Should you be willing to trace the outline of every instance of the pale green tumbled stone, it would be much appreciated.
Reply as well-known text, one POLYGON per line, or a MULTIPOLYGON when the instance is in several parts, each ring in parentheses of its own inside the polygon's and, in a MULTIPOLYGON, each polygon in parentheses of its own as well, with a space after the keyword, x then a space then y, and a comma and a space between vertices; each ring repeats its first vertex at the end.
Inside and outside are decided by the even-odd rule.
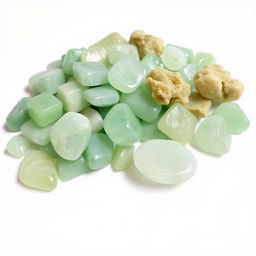
POLYGON ((232 139, 225 121, 222 116, 209 116, 204 120, 200 123, 195 132, 194 139, 194 145, 199 149, 204 152, 215 155, 222 155, 228 152, 230 149, 232 143, 232 139))
POLYGON ((62 65, 64 73, 71 76, 73 75, 73 67, 74 63, 79 61, 81 55, 82 49, 70 49, 64 56, 62 61, 62 65))
POLYGON ((149 179, 155 182, 163 184, 178 184, 186 181, 190 179, 193 175, 197 167, 197 163, 193 155, 186 147, 179 143, 175 141, 167 140, 161 140, 158 139, 154 140, 150 140, 141 144, 134 153, 134 162, 136 167, 140 173, 149 179))
POLYGON ((48 64, 46 69, 49 70, 56 68, 62 68, 62 61, 61 60, 57 60, 55 61, 54 61, 48 64))
POLYGON ((124 170, 128 168, 129 168, 132 163, 133 159, 133 155, 135 147, 133 145, 129 146, 126 146, 116 145, 113 153, 112 164, 112 168, 113 166, 114 170, 124 170))
POLYGON ((102 116, 94 109, 89 107, 85 109, 80 113, 86 116, 89 120, 91 125, 91 132, 98 132, 103 129, 103 120, 102 116))
POLYGON ((202 68, 199 66, 200 65, 196 63, 192 63, 187 65, 181 70, 180 71, 180 72, 184 80, 191 85, 191 88, 194 88, 194 78, 195 74, 202 68))
POLYGON ((145 55, 141 61, 141 63, 144 67, 147 73, 148 73, 154 69, 159 66, 161 66, 160 60, 158 56, 152 53, 149 53, 145 55))
POLYGON ((195 128, 197 123, 197 119, 193 114, 180 104, 176 103, 177 104, 172 105, 161 118, 158 123, 158 128, 165 134, 170 138, 179 142, 184 143, 188 143, 192 140, 195 128))
POLYGON ((103 64, 96 62, 76 62, 78 63, 74 63, 73 68, 74 72, 74 76, 78 82, 82 85, 87 86, 95 86, 104 84, 108 82, 107 76, 108 74, 108 70, 103 64))
POLYGON ((51 130, 50 137, 51 142, 54 148, 58 155, 67 160, 75 160, 79 158, 86 147, 89 141, 91 133, 91 127, 89 119, 83 115, 79 113, 73 112, 68 112, 61 117, 54 125, 51 130))
POLYGON ((169 44, 168 47, 169 45, 177 48, 181 50, 185 53, 187 61, 187 63, 190 63, 192 59, 193 55, 193 51, 190 49, 183 47, 175 45, 169 44))
POLYGON ((57 172, 54 160, 52 158, 50 155, 44 152, 36 150, 32 150, 27 152, 21 164, 19 172, 19 180, 25 185, 31 188, 37 189, 45 191, 51 191, 55 189, 57 185, 57 172))
POLYGON ((130 93, 136 90, 137 88, 142 82, 145 76, 146 72, 146 71, 141 63, 136 60, 132 57, 123 57, 123 58, 119 60, 116 64, 113 65, 108 74, 108 80, 110 84, 118 90, 124 93, 130 93))
POLYGON ((216 60, 214 56, 210 53, 207 53, 200 52, 196 53, 193 57, 192 56, 191 63, 197 63, 199 66, 201 70, 203 68, 210 64, 215 64, 216 62, 216 60))
POLYGON ((116 89, 111 86, 107 85, 103 85, 95 88, 88 89, 83 92, 83 96, 85 100, 91 104, 91 105, 99 107, 104 107, 113 105, 119 102, 119 99, 120 97, 116 89))
POLYGON ((249 120, 243 111, 237 103, 229 102, 225 103, 223 103, 216 108, 213 112, 213 115, 220 116, 222 116, 226 122, 227 126, 228 129, 231 134, 239 134, 243 132, 248 129, 250 125, 250 121, 249 120))
POLYGON ((106 66, 109 66, 110 64, 108 58, 108 54, 106 48, 102 47, 92 47, 94 48, 84 49, 83 49, 81 54, 81 58, 80 58, 82 62, 99 62, 106 66))
POLYGON ((110 138, 115 144, 124 145, 130 145, 136 142, 140 139, 141 133, 141 127, 140 123, 128 105, 123 103, 119 103, 111 108, 111 109, 107 114, 104 120, 103 125, 105 131, 110 138))

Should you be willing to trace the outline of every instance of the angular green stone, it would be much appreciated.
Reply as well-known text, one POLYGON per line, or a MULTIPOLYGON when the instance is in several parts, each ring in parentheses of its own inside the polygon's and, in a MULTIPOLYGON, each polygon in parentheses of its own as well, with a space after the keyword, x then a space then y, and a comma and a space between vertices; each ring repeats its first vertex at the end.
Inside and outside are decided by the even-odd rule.
POLYGON ((191 85, 191 88, 194 88, 194 78, 195 74, 202 68, 198 65, 200 64, 195 63, 191 63, 186 66, 181 70, 180 71, 181 74, 184 80, 191 85))
POLYGON ((127 94, 123 93, 121 97, 120 102, 125 103, 129 106, 136 116, 147 122, 152 122, 157 119, 157 118, 161 111, 162 107, 155 102, 152 97, 146 85, 142 84, 138 89, 133 92, 129 94, 127 94))
POLYGON ((83 156, 82 156, 77 159, 78 160, 73 161, 70 161, 60 158, 57 159, 57 164, 56 162, 57 168, 57 174, 59 179, 64 182, 75 178, 90 171, 87 161, 85 160, 83 156))
POLYGON ((82 49, 70 49, 65 55, 62 61, 62 65, 64 73, 71 76, 73 75, 73 65, 74 63, 79 61, 81 55, 82 49))
POLYGON ((185 53, 187 61, 187 63, 190 63, 192 59, 193 55, 193 51, 190 49, 183 47, 175 45, 169 44, 169 45, 177 48, 181 50, 185 53))
POLYGON ((228 129, 231 134, 240 134, 249 128, 250 124, 249 120, 243 111, 237 103, 229 102, 225 103, 223 103, 216 108, 213 112, 213 115, 220 116, 222 116, 226 122, 227 126, 228 129))
POLYGON ((102 118, 104 119, 105 117, 112 107, 113 106, 109 106, 107 107, 102 107, 98 108, 98 111, 102 118))
POLYGON ((200 69, 204 68, 205 67, 210 64, 215 64, 216 62, 216 60, 214 56, 210 53, 207 53, 199 52, 195 54, 192 58, 191 63, 195 63, 199 65, 200 69))
POLYGON ((85 109, 80 113, 86 116, 89 120, 91 125, 91 132, 98 132, 103 129, 103 120, 102 116, 94 109, 89 107, 85 109))
POLYGON ((91 105, 99 107, 104 107, 113 105, 119 102, 119 99, 120 97, 116 89, 111 86, 107 85, 103 85, 95 88, 88 89, 83 92, 83 96, 85 100, 91 104, 91 105))
POLYGON ((7 127, 12 131, 17 132, 15 131, 20 131, 21 127, 29 118, 27 104, 29 98, 22 98, 15 106, 8 115, 6 119, 7 127))
POLYGON ((85 155, 84 156, 88 163, 89 168, 93 170, 103 168, 109 164, 111 163, 112 156, 113 150, 113 144, 106 134, 102 133, 92 133, 87 147, 83 155, 85 155))
POLYGON ((37 123, 39 126, 43 127, 47 126, 55 121, 59 118, 61 117, 63 110, 63 106, 61 101, 51 94, 49 93, 45 93, 38 95, 29 99, 27 105, 28 103, 28 111, 29 115, 33 121, 37 123))
POLYGON ((112 161, 112 167, 116 170, 124 170, 128 168, 129 168, 132 163, 133 159, 133 155, 135 147, 133 145, 129 146, 124 146, 116 145, 114 151, 112 161))
POLYGON ((104 84, 108 82, 107 78, 108 70, 103 64, 95 62, 76 62, 78 63, 74 63, 73 68, 74 72, 74 76, 78 82, 82 85, 87 86, 95 86, 104 84))
POLYGON ((179 142, 184 143, 182 144, 188 143, 192 140, 194 132, 197 122, 197 118, 190 112, 184 107, 181 104, 177 103, 173 105, 172 105, 161 118, 158 123, 158 128, 165 134, 170 138, 179 142))
POLYGON ((109 66, 110 64, 108 59, 108 55, 107 50, 103 47, 92 47, 94 48, 84 49, 82 50, 81 57, 81 61, 84 62, 97 62, 101 63, 106 66, 109 66))
POLYGON ((222 155, 226 153, 230 150, 232 139, 225 121, 222 116, 209 116, 204 120, 200 123, 196 130, 194 137, 194 145, 203 152, 215 155, 222 155))
POLYGON ((54 61, 48 64, 47 66, 47 70, 50 70, 56 68, 62 68, 62 61, 61 60, 58 60, 54 61))
POLYGON ((147 73, 148 73, 157 67, 161 65, 161 63, 159 57, 152 53, 149 53, 145 55, 141 61, 141 63, 144 67, 147 73))

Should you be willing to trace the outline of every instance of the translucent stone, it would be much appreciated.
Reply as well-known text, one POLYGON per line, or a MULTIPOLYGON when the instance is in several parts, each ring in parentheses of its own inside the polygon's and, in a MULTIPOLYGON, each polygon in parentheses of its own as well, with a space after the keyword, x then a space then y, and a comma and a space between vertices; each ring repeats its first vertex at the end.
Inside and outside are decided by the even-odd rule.
POLYGON ((185 53, 187 61, 187 63, 190 63, 192 59, 193 55, 193 51, 190 49, 183 47, 175 45, 173 45, 169 44, 168 47, 169 45, 177 48, 181 50, 185 53))
POLYGON ((45 145, 49 143, 50 139, 50 132, 52 128, 53 124, 50 125, 46 127, 41 127, 31 120, 28 121, 22 125, 21 130, 22 134, 33 142, 38 145, 45 145))
POLYGON ((113 105, 119 102, 119 99, 120 97, 116 89, 115 89, 111 86, 107 85, 103 85, 95 88, 88 89, 83 92, 83 96, 85 100, 91 104, 91 105, 99 107, 104 107, 113 105))
POLYGON ((124 146, 116 145, 114 151, 112 161, 112 167, 116 170, 124 170, 128 168, 129 168, 132 163, 133 159, 133 155, 135 147, 133 145, 129 146, 124 146))
POLYGON ((159 57, 152 53, 149 53, 145 55, 141 61, 141 63, 145 69, 147 73, 148 73, 157 67, 161 65, 159 57))
POLYGON ((88 163, 90 169, 95 170, 93 169, 98 169, 103 168, 109 164, 111 163, 112 156, 113 150, 113 144, 106 134, 102 133, 92 133, 89 143, 84 153, 84 156, 88 163))
POLYGON ((57 171, 58 177, 62 182, 68 181, 77 177, 81 175, 90 171, 88 164, 84 158, 83 155, 76 160, 74 161, 70 161, 60 158, 58 158, 57 161, 56 166, 57 164, 57 171))
POLYGON ((79 113, 72 112, 68 112, 61 117, 54 125, 51 130, 50 139, 55 151, 59 154, 58 155, 67 160, 75 160, 79 158, 86 147, 89 141, 91 133, 91 127, 89 119, 83 115, 79 113))
POLYGON ((152 122, 157 119, 158 116, 162 108, 160 104, 159 106, 153 99, 148 89, 145 84, 142 84, 138 89, 133 92, 129 94, 127 94, 123 93, 120 100, 123 103, 125 103, 129 106, 136 116, 147 122, 152 122))
POLYGON ((33 121, 37 123, 39 126, 43 127, 47 126, 52 123, 58 119, 62 116, 63 108, 62 102, 50 93, 45 93, 38 95, 29 99, 27 104, 28 106, 28 111, 29 115, 33 121))
POLYGON ((84 109, 90 105, 83 97, 83 93, 85 89, 85 87, 80 85, 76 80, 60 85, 57 91, 57 97, 61 100, 63 104, 63 108, 68 112, 79 112, 84 109))
POLYGON ((6 119, 7 127, 12 131, 20 131, 21 127, 29 118, 27 104, 29 98, 22 98, 15 106, 8 115, 6 119))
POLYGON ((243 111, 237 103, 229 102, 225 103, 223 103, 216 108, 213 112, 213 115, 220 116, 222 116, 226 122, 227 126, 228 129, 231 134, 240 134, 249 128, 250 124, 250 122, 247 117, 243 111))
POLYGON ((82 85, 87 86, 95 86, 104 84, 108 82, 107 78, 108 70, 103 64, 95 62, 78 62, 73 65, 74 72, 74 76, 78 82, 82 85))
POLYGON ((51 191, 55 189, 57 185, 57 172, 54 160, 52 158, 50 155, 44 152, 36 150, 32 150, 27 152, 21 164, 19 172, 19 180, 25 185, 32 188, 41 190, 46 191, 51 191))
POLYGON ((115 45, 111 45, 108 49, 108 54, 109 60, 111 64, 115 64, 117 62, 122 58, 126 56, 129 56, 134 57, 135 60, 139 61, 140 59, 137 48, 133 45, 129 44, 113 44, 115 45))
POLYGON ((184 107, 181 104, 177 103, 173 105, 172 105, 161 118, 158 123, 158 128, 165 134, 170 138, 179 142, 184 143, 182 144, 188 143, 192 140, 194 132, 197 122, 197 118, 190 112, 184 107))
POLYGON ((94 109, 89 107, 85 109, 80 113, 86 116, 89 120, 91 125, 91 132, 98 132, 103 129, 103 120, 102 116, 94 109))
POLYGON ((204 120, 200 123, 196 130, 194 137, 194 145, 199 149, 204 152, 215 155, 222 155, 228 152, 230 149, 232 143, 232 139, 225 121, 221 116, 209 116, 204 120))
POLYGON ((163 184, 178 184, 186 181, 190 179, 193 175, 197 167, 196 161, 193 155, 186 147, 179 143, 175 141, 167 140, 158 140, 150 140, 146 142, 141 144, 134 153, 134 161, 135 165, 139 172, 149 179, 155 182, 163 184))
POLYGON ((118 90, 125 93, 130 93, 136 90, 137 88, 142 82, 145 76, 146 72, 142 64, 134 59, 133 57, 125 57, 121 59, 117 62, 117 63, 113 65, 108 74, 108 80, 110 84, 118 90))
POLYGON ((162 58, 162 61, 166 68, 172 71, 176 71, 180 70, 186 66, 187 64, 187 57, 185 52, 179 48, 174 46, 168 45, 164 48, 161 58, 162 58))
POLYGON ((53 157, 55 157, 53 158, 59 157, 57 153, 55 151, 51 143, 49 142, 48 144, 44 145, 38 145, 38 150, 45 152, 49 154, 53 157))
POLYGON ((73 75, 73 67, 74 63, 79 61, 81 55, 82 49, 70 49, 65 55, 62 61, 62 65, 64 73, 71 76, 73 75))
POLYGON ((203 68, 210 64, 215 64, 216 62, 215 58, 211 53, 207 53, 199 52, 195 54, 192 58, 191 62, 193 63, 197 63, 199 66, 201 70, 203 68))
POLYGON ((109 66, 110 64, 108 59, 108 55, 107 50, 103 47, 95 47, 91 48, 82 50, 81 57, 81 61, 84 62, 97 62, 101 63, 106 66, 109 66))
POLYGON ((98 108, 98 111, 102 118, 104 119, 105 117, 112 107, 113 106, 109 106, 107 107, 102 107, 98 108))
POLYGON ((191 63, 186 66, 181 70, 180 71, 181 74, 184 80, 191 85, 191 88, 194 88, 194 77, 197 72, 201 69, 199 65, 200 64, 195 63, 191 63))
POLYGON ((56 68, 62 68, 62 61, 61 60, 58 60, 54 61, 48 64, 47 66, 47 70, 50 70, 56 68))
POLYGON ((120 103, 116 105, 112 107, 112 108, 107 114, 104 120, 103 124, 105 131, 110 138, 115 144, 124 145, 129 145, 133 144, 139 140, 141 135, 141 128, 140 123, 132 111, 129 106, 123 103, 120 103))

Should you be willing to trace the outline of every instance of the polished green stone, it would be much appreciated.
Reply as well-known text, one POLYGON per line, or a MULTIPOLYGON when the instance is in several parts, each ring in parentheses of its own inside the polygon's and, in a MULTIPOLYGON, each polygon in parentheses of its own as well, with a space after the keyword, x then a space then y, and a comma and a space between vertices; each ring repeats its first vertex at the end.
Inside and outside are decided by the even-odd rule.
POLYGON ((155 102, 152 97, 146 85, 142 84, 138 89, 133 92, 128 94, 124 93, 123 93, 121 97, 120 102, 125 103, 129 106, 136 116, 147 122, 152 122, 157 119, 162 107, 155 102))
POLYGON ((210 64, 215 64, 216 62, 215 58, 211 53, 207 53, 199 52, 195 54, 192 58, 191 63, 195 63, 199 65, 200 69, 204 68, 205 67, 210 64))
POLYGON ((82 85, 87 86, 95 86, 104 84, 108 82, 107 76, 108 72, 108 70, 103 64, 96 62, 78 62, 73 65, 74 72, 74 76, 78 82, 82 85))
POLYGON ((8 115, 6 119, 7 127, 12 131, 20 131, 21 127, 29 118, 27 104, 29 98, 22 98, 15 106, 8 115))
POLYGON ((99 107, 98 110, 99 113, 103 119, 104 119, 107 114, 112 107, 113 106, 109 106, 107 107, 99 107))
POLYGON ((70 49, 65 55, 62 61, 62 65, 64 73, 71 76, 73 75, 73 67, 74 63, 79 61, 81 55, 82 49, 70 49))
POLYGON ((61 60, 58 60, 54 61, 48 64, 47 66, 47 70, 50 70, 56 68, 62 68, 62 61, 61 60))
POLYGON ((213 115, 220 116, 222 116, 226 122, 227 126, 228 129, 231 134, 239 134, 243 132, 248 129, 250 125, 250 121, 249 120, 241 108, 237 103, 231 102, 226 102, 228 103, 223 103, 216 108, 213 112, 213 115))
POLYGON ((159 57, 152 53, 149 53, 145 55, 141 61, 141 63, 144 67, 147 73, 151 71, 157 67, 161 65, 161 63, 159 57))
POLYGON ((91 132, 98 132, 103 129, 103 119, 101 115, 94 109, 89 107, 85 109, 80 113, 86 116, 89 120, 91 125, 91 132))
POLYGON ((141 127, 140 123, 128 105, 123 103, 118 103, 120 104, 115 105, 107 114, 104 120, 103 126, 105 130, 105 131, 110 138, 115 144, 124 145, 130 145, 136 142, 140 139, 141 133, 141 127))
POLYGON ((119 102, 119 99, 120 97, 116 89, 111 86, 107 85, 103 85, 98 87, 85 90, 83 93, 83 95, 84 99, 92 105, 98 107, 104 107, 113 105, 119 102))
POLYGON ((45 152, 49 154, 54 158, 59 157, 57 153, 55 151, 50 141, 48 144, 44 145, 38 145, 38 150, 45 152))
POLYGON ((106 66, 108 66, 110 65, 108 57, 108 53, 106 49, 107 48, 101 47, 92 47, 94 48, 84 49, 82 50, 81 57, 81 61, 84 62, 99 62, 106 66))
POLYGON ((187 61, 187 63, 190 63, 192 59, 193 55, 193 51, 190 49, 183 47, 175 45, 169 44, 169 45, 177 48, 181 50, 185 53, 187 61))
POLYGON ((188 143, 192 140, 197 121, 196 117, 183 106, 181 104, 177 103, 173 105, 172 105, 161 118, 158 123, 158 128, 165 134, 170 138, 179 142, 184 143, 182 144, 188 143))
POLYGON ((181 70, 180 71, 180 72, 184 80, 191 85, 191 88, 194 88, 194 77, 197 72, 201 69, 199 65, 200 64, 194 63, 192 63, 187 65, 181 70))
POLYGON ((230 149, 232 143, 232 139, 226 123, 222 116, 209 116, 204 120, 200 123, 196 130, 194 137, 194 145, 199 149, 204 152, 215 155, 222 155, 228 152, 230 149))
POLYGON ((116 145, 113 153, 112 164, 112 168, 113 166, 114 170, 125 170, 125 169, 129 168, 132 163, 133 159, 133 155, 135 147, 133 145, 127 146, 116 145))
POLYGON ((78 160, 73 161, 69 161, 61 158, 58 158, 56 163, 57 167, 57 174, 59 179, 64 182, 75 178, 90 171, 87 161, 85 160, 83 156, 82 156, 77 159, 78 160))

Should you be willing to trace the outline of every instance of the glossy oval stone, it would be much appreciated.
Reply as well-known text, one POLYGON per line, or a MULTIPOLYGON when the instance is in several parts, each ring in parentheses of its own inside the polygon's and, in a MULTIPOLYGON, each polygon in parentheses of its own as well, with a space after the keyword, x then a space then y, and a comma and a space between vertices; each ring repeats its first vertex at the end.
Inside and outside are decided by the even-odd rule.
POLYGON ((62 65, 64 73, 71 76, 73 75, 73 67, 74 63, 79 61, 81 55, 82 49, 70 49, 64 56, 62 61, 62 65))
POLYGON ((161 65, 161 64, 160 60, 158 56, 152 53, 149 53, 145 55, 141 61, 141 63, 144 67, 147 73, 151 71, 157 67, 161 65))
POLYGON ((97 62, 101 63, 106 66, 109 66, 110 64, 108 59, 108 55, 107 50, 103 47, 95 47, 91 48, 82 50, 81 57, 81 61, 84 62, 97 62))
POLYGON ((59 154, 58 155, 67 160, 75 160, 79 158, 85 149, 89 141, 91 133, 91 127, 89 119, 83 115, 79 113, 72 112, 68 112, 61 117, 54 125, 51 130, 50 139, 55 151, 59 154))
POLYGON ((89 107, 85 109, 80 113, 86 116, 89 120, 91 125, 91 132, 98 132, 103 129, 103 120, 102 116, 94 109, 89 107))
POLYGON ((204 68, 205 67, 210 64, 215 64, 216 62, 216 60, 214 56, 210 53, 207 53, 200 52, 196 53, 193 57, 192 56, 191 63, 195 63, 199 65, 200 69, 204 68))
POLYGON ((124 170, 128 168, 129 168, 132 163, 134 150, 136 148, 132 145, 130 146, 126 146, 116 145, 114 151, 112 161, 112 166, 114 169, 115 170, 124 170))
POLYGON ((178 184, 186 181, 190 179, 193 175, 196 169, 197 165, 195 158, 189 150, 181 144, 175 141, 167 140, 150 140, 141 144, 134 153, 134 161, 135 165, 139 172, 149 179, 155 182, 163 184, 178 184))

